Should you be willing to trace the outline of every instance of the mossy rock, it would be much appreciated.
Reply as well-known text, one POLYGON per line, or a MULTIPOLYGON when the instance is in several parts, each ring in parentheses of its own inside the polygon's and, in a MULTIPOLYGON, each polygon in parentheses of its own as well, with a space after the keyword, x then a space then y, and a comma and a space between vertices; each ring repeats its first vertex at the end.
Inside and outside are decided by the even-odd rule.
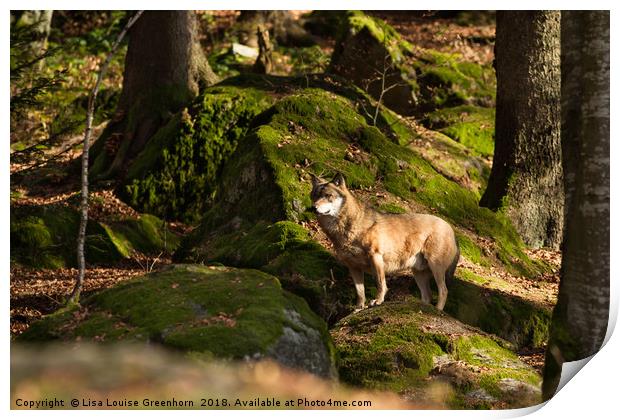
POLYGON ((402 39, 395 29, 383 21, 366 15, 362 12, 356 11, 350 11, 343 17, 335 49, 330 62, 330 72, 347 78, 366 91, 377 100, 380 96, 384 87, 392 87, 383 97, 383 102, 386 106, 403 115, 412 115, 417 105, 419 92, 419 88, 414 69, 405 70, 406 57, 412 54, 411 46, 402 39))
POLYGON ((474 193, 480 198, 486 187, 491 169, 491 162, 472 149, 438 131, 426 130, 422 136, 415 141, 409 143, 408 147, 420 154, 439 173, 474 193))
POLYGON ((134 341, 159 343, 166 347, 189 353, 199 358, 248 359, 272 358, 286 366, 301 369, 326 377, 335 377, 335 350, 324 322, 310 310, 304 300, 282 289, 277 278, 256 270, 190 265, 172 265, 161 271, 122 283, 114 287, 92 295, 84 300, 81 309, 50 315, 35 323, 20 336, 18 340, 35 341, 87 339, 102 342, 134 341))
MULTIPOLYGON (((11 262, 39 268, 77 267, 77 242, 80 220, 79 212, 68 206, 58 204, 42 206, 11 206, 11 262)), ((146 253, 152 253, 160 251, 174 252, 180 241, 177 235, 167 230, 161 220, 152 215, 143 215, 136 219, 121 220, 107 224, 89 220, 86 232, 85 255, 88 264, 103 265, 112 264, 130 256, 134 250, 146 253)))
POLYGON ((456 141, 464 145, 470 150, 479 155, 485 157, 492 157, 494 150, 495 116, 495 109, 465 105, 455 107, 440 109, 428 114, 425 120, 429 127, 442 133, 456 141))
POLYGON ((186 239, 175 256, 176 260, 206 263, 216 263, 238 267, 255 268, 277 276, 285 289, 305 299, 314 311, 330 324, 351 311, 350 303, 354 302, 354 290, 347 280, 347 270, 326 250, 317 242, 311 239, 309 232, 298 224, 288 221, 280 221, 272 224, 264 221, 260 221, 253 225, 243 225, 239 223, 231 223, 214 230, 206 230, 204 224, 192 235, 186 239))
POLYGON ((540 386, 541 378, 533 369, 522 363, 500 338, 482 333, 412 298, 397 302, 387 302, 380 306, 368 309, 344 318, 331 329, 339 354, 339 373, 342 381, 350 384, 367 388, 394 391, 409 399, 418 401, 433 400, 438 395, 452 408, 513 408, 531 406, 541 402, 540 386))
POLYGON ((343 17, 336 46, 332 57, 330 71, 352 81, 376 99, 382 98, 383 103, 389 108, 403 115, 420 115, 436 108, 466 104, 492 106, 495 98, 495 75, 491 66, 483 66, 476 63, 464 61, 459 55, 443 53, 429 49, 423 49, 412 45, 403 39, 394 28, 382 20, 365 14, 359 11, 350 11, 343 17))
POLYGON ((299 222, 314 219, 314 214, 309 211, 311 185, 309 172, 328 174, 343 173, 351 189, 379 187, 406 201, 414 201, 435 211, 455 225, 466 228, 479 235, 494 240, 494 258, 512 272, 527 275, 535 274, 547 269, 529 258, 523 251, 524 245, 507 217, 478 206, 479 195, 444 176, 412 149, 396 144, 376 127, 368 125, 367 120, 358 113, 354 101, 323 89, 302 89, 282 98, 254 120, 255 127, 241 140, 235 152, 224 166, 216 194, 203 220, 202 225, 183 246, 185 255, 201 253, 188 251, 224 225, 253 226, 261 221, 270 224, 284 220, 299 222), (359 151, 353 159, 349 157, 352 147, 359 151))
POLYGON ((493 282, 499 282, 504 281, 499 279, 491 279, 479 276, 466 269, 459 269, 456 277, 449 286, 449 297, 445 308, 446 312, 463 322, 499 336, 510 342, 517 348, 529 347, 534 348, 541 348, 547 345, 551 320, 551 309, 539 303, 503 292, 498 287, 494 287, 493 282))
MULTIPOLYGON (((152 137, 127 169, 123 182, 117 189, 119 196, 136 209, 165 218, 193 222, 200 218, 213 190, 220 167, 235 149, 239 139, 244 136, 253 118, 269 106, 273 100, 261 91, 250 88, 241 89, 233 86, 213 86, 205 89, 189 108, 184 109, 170 118, 152 137)), ((96 155, 91 173, 93 178, 100 177, 107 164, 106 154, 100 151, 96 155)), ((104 133, 98 142, 105 142, 111 133, 104 133)))

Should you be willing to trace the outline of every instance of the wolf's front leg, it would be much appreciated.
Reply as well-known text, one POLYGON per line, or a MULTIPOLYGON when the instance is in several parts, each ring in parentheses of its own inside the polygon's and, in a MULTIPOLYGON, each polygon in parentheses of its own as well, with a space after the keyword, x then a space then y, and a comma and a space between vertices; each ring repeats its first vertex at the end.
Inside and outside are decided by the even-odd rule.
POLYGON ((377 297, 370 302, 370 306, 380 305, 383 303, 385 296, 387 292, 387 288, 385 275, 383 255, 377 253, 372 255, 372 260, 375 271, 376 278, 377 284, 377 297))
POLYGON ((356 308, 354 312, 358 312, 367 307, 365 303, 366 300, 365 296, 364 281, 364 275, 363 271, 351 269, 349 269, 354 282, 357 296, 357 301, 356 308))

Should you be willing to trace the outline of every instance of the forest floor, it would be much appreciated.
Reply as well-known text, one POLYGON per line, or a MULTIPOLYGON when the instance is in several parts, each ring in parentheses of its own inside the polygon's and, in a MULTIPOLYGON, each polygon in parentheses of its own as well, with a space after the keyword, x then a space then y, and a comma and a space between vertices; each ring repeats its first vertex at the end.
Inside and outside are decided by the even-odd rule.
MULTIPOLYGON (((462 55, 469 60, 487 64, 493 61, 494 25, 484 20, 463 27, 452 19, 437 17, 430 19, 422 14, 415 14, 392 12, 374 12, 395 27, 405 38, 414 45, 462 55)), ((35 320, 58 309, 70 292, 77 275, 77 269, 35 269, 13 266, 10 273, 11 315, 11 337, 19 335, 35 320)), ((79 191, 79 180, 77 176, 67 177, 67 173, 76 174, 80 153, 79 147, 74 147, 57 157, 53 162, 28 169, 34 162, 23 162, 11 165, 11 206, 66 202, 79 191)), ((484 267, 462 258, 459 266, 480 275, 500 279, 498 286, 503 292, 529 300, 551 308, 555 303, 559 282, 560 252, 542 249, 529 251, 530 257, 545 261, 554 268, 554 273, 537 278, 528 278, 516 276, 496 267, 484 267)), ((105 267, 88 267, 85 278, 84 294, 111 287, 116 284, 157 269, 171 261, 169 255, 135 255, 121 263, 105 267)), ((92 195, 98 198, 89 210, 90 217, 103 222, 109 217, 130 214, 135 211, 119 200, 109 187, 92 190, 92 195)), ((389 300, 396 300, 408 293, 412 278, 394 278, 390 283, 389 300)), ((523 349, 519 356, 526 363, 541 371, 544 360, 543 349, 523 349)), ((53 156, 73 145, 79 145, 82 134, 78 133, 65 139, 62 143, 44 153, 53 156)), ((216 18, 214 25, 224 33, 234 19, 225 13, 216 18)), ((314 233, 315 238, 329 249, 330 245, 315 223, 306 223, 306 227, 314 233)), ((387 192, 376 190, 354 191, 363 201, 387 192)), ((182 234, 192 227, 172 223, 172 229, 182 234)), ((327 42, 320 46, 327 55, 331 52, 332 44, 327 42)), ((98 125, 93 137, 106 125, 104 120, 98 125)), ((92 72, 91 66, 83 66, 82 72, 92 72)), ((425 210, 408 208, 415 211, 425 210)), ((483 249, 485 243, 479 243, 483 249)))

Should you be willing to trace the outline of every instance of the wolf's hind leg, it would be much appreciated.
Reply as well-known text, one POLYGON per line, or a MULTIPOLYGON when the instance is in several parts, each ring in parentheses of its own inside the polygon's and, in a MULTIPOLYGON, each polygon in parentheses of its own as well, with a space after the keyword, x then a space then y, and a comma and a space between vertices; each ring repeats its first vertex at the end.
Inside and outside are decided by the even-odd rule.
POLYGON ((444 307, 446 303, 448 292, 445 279, 445 268, 438 265, 431 264, 432 273, 438 288, 438 301, 436 305, 437 309, 443 311, 444 307))
POLYGON ((357 296, 357 303, 356 307, 355 312, 357 312, 367 307, 365 303, 366 299, 365 297, 364 280, 364 275, 363 271, 350 269, 349 270, 354 282, 357 296))
POLYGON ((370 302, 370 306, 380 305, 383 303, 385 296, 387 292, 387 287, 385 275, 383 256, 377 253, 372 255, 372 260, 375 271, 376 278, 377 284, 377 294, 376 298, 370 302))
POLYGON ((428 270, 423 271, 414 271, 414 278, 419 289, 421 293, 421 298, 424 303, 429 304, 431 303, 431 294, 430 281, 433 276, 432 272, 428 270))

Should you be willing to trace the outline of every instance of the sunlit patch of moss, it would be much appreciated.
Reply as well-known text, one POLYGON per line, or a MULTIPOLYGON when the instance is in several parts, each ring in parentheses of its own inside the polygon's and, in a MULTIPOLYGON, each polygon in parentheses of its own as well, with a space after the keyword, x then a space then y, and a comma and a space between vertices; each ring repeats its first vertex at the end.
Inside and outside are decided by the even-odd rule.
POLYGON ((407 213, 406 209, 402 207, 392 203, 382 203, 378 208, 378 210, 384 212, 384 213, 397 214, 402 214, 407 213))
POLYGON ((461 321, 503 338, 518 348, 526 346, 537 348, 545 346, 548 338, 551 315, 551 309, 538 303, 512 295, 502 291, 507 285, 504 280, 480 275, 463 268, 459 268, 455 278, 449 286, 449 297, 446 304, 445 311, 461 321))
POLYGON ((79 317, 72 311, 48 316, 35 323, 18 338, 22 341, 90 339, 95 341, 112 342, 120 340, 133 340, 155 342, 171 348, 198 354, 203 353, 221 358, 241 359, 259 354, 263 356, 282 334, 284 326, 298 330, 300 326, 287 317, 286 311, 295 311, 304 325, 319 332, 331 360, 335 359, 335 351, 324 322, 311 312, 304 300, 282 290, 278 280, 272 276, 256 270, 213 268, 195 265, 183 266, 173 266, 163 271, 136 278, 90 296, 83 301, 79 317))
POLYGON ((458 242, 460 247, 461 255, 466 258, 470 261, 476 264, 484 266, 490 266, 491 262, 488 257, 486 257, 481 249, 476 242, 467 235, 457 232, 456 234, 458 242))
POLYGON ((418 79, 421 86, 422 95, 427 95, 436 108, 463 104, 474 103, 490 107, 495 101, 495 74, 492 67, 464 61, 458 54, 449 54, 429 49, 418 52, 417 60, 411 64, 420 72, 418 79))
POLYGON ((457 107, 440 109, 430 113, 427 117, 427 121, 430 126, 451 138, 463 144, 474 153, 479 155, 488 157, 493 156, 494 146, 495 110, 491 108, 487 108, 471 106, 459 106, 457 107))
POLYGON ((382 20, 368 15, 360 11, 349 11, 347 17, 348 21, 347 24, 349 29, 355 33, 364 30, 369 31, 372 37, 376 39, 378 43, 386 47, 392 59, 397 63, 403 61, 404 55, 411 54, 413 48, 410 43, 402 39, 400 35, 393 27, 382 20))
POLYGON ((474 408, 484 403, 468 396, 469 391, 481 388, 491 393, 498 400, 486 403, 492 406, 505 404, 512 407, 529 405, 531 399, 537 399, 541 393, 535 392, 525 395, 509 395, 501 390, 500 381, 505 378, 530 384, 537 384, 541 378, 534 370, 520 362, 516 355, 505 347, 506 343, 495 337, 481 334, 436 311, 433 307, 423 304, 414 298, 403 302, 389 302, 377 307, 344 318, 331 330, 340 354, 339 371, 341 380, 350 384, 374 389, 389 390, 407 395, 416 394, 421 400, 436 381, 445 381, 451 374, 449 368, 444 371, 435 369, 439 360, 464 362, 460 367, 462 373, 453 373, 455 380, 446 392, 444 400, 453 408, 474 408))

